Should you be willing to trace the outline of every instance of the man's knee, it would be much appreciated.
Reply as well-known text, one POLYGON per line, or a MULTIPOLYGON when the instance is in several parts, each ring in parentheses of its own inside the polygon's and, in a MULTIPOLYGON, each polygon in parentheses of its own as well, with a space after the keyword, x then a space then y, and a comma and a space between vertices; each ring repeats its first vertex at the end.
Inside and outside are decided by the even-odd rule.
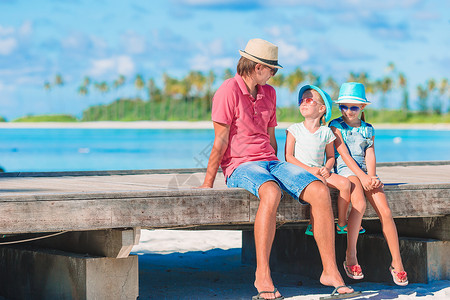
POLYGON ((301 195, 302 199, 312 205, 323 204, 331 205, 331 200, 329 190, 325 184, 324 184, 320 181, 314 181, 308 185, 304 190, 301 195))
POLYGON ((261 201, 270 203, 274 203, 278 204, 281 199, 281 190, 278 184, 274 181, 267 181, 261 185, 258 191, 259 197, 261 201))

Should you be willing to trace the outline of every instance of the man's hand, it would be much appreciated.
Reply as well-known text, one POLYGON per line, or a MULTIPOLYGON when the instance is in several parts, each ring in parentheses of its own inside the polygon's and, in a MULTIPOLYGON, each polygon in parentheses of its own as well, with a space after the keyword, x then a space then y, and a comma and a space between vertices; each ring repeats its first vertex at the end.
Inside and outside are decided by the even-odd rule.
POLYGON ((200 186, 196 187, 193 188, 198 189, 213 188, 213 186, 209 184, 204 183, 200 186))

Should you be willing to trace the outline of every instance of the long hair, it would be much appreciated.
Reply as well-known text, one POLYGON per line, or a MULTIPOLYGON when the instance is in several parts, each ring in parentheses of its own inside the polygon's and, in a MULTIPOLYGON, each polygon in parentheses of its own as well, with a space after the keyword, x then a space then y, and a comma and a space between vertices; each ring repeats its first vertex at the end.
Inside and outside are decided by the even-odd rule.
POLYGON ((241 57, 237 65, 237 73, 242 77, 247 77, 251 76, 255 69, 255 67, 257 63, 248 59, 244 57, 241 57))
POLYGON ((362 111, 361 116, 361 120, 365 122, 365 115, 364 111, 362 111))

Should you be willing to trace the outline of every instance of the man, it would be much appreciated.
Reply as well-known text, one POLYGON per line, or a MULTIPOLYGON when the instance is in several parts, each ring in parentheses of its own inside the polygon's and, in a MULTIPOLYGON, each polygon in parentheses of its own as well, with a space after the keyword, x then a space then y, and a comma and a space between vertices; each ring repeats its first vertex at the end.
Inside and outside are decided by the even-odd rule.
POLYGON ((248 42, 244 51, 240 50, 241 57, 237 66, 237 74, 224 82, 214 95, 212 109, 212 118, 215 134, 214 144, 209 159, 206 174, 202 188, 212 188, 220 164, 222 168, 228 187, 243 187, 259 198, 260 202, 255 219, 254 229, 257 263, 254 285, 259 293, 253 299, 284 299, 274 286, 269 266, 269 259, 276 228, 276 212, 284 190, 304 204, 309 203, 314 220, 314 236, 319 249, 323 265, 323 272, 319 281, 325 285, 338 287, 338 293, 348 294, 354 291, 346 286, 336 267, 334 241, 334 221, 329 192, 325 185, 310 173, 295 165, 279 161, 276 155, 277 143, 275 138, 276 116, 276 94, 274 89, 265 83, 282 67, 278 64, 278 47, 262 39, 253 39, 248 42))

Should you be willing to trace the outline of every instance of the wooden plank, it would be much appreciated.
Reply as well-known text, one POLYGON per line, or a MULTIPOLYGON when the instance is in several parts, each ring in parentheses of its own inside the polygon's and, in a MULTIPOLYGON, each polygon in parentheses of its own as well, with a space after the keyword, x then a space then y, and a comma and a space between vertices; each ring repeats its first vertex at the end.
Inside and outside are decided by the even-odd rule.
MULTIPOLYGON (((132 227, 140 226, 148 228, 175 227, 206 225, 248 224, 253 223, 259 203, 258 199, 243 189, 217 189, 213 190, 197 190, 159 191, 143 193, 75 194, 65 195, 64 199, 58 194, 49 195, 17 196, 9 201, 4 201, 0 206, 0 213, 3 217, 0 221, 0 232, 4 233, 31 232, 46 232, 64 230, 87 230, 132 227)), ((433 188, 417 187, 410 189, 402 187, 388 187, 386 191, 394 217, 439 216, 450 214, 450 209, 448 203, 450 196, 450 187, 437 186, 433 188)), ((301 205, 287 194, 282 200, 278 209, 277 220, 281 222, 302 222, 309 219, 309 206, 301 205)), ((375 212, 369 205, 364 218, 373 218, 377 217, 375 212)), ((333 193, 333 205, 336 216, 336 193, 333 193)))
MULTIPOLYGON (((96 176, 30 177, 0 177, 0 233, 7 234, 12 233, 49 232, 63 230, 90 230, 132 227, 157 228, 243 224, 252 224, 260 201, 244 189, 226 189, 223 175, 219 172, 214 189, 192 189, 201 184, 204 177, 203 172, 183 173, 179 174, 167 172, 163 174, 136 174, 96 176)), ((445 165, 397 166, 380 167, 378 172, 386 184, 385 189, 394 217, 428 217, 450 215, 450 165, 445 165)), ((277 216, 277 222, 304 222, 309 220, 309 206, 302 205, 286 194, 280 204, 277 216)), ((368 219, 377 217, 374 210, 369 205, 364 217, 368 219)), ((332 192, 333 206, 336 216, 336 192, 332 192)))
MULTIPOLYGON (((229 191, 223 190, 212 193, 193 193, 189 191, 181 192, 174 196, 167 196, 158 195, 139 198, 121 197, 114 199, 70 199, 54 201, 50 199, 39 201, 14 201, 4 202, 0 207, 0 232, 4 234, 35 232, 47 232, 65 230, 91 230, 113 228, 136 227, 141 226, 154 228, 209 224, 225 224, 239 222, 249 222, 249 194, 242 195, 242 190, 229 191)), ((51 196, 56 198, 56 194, 51 196)))

